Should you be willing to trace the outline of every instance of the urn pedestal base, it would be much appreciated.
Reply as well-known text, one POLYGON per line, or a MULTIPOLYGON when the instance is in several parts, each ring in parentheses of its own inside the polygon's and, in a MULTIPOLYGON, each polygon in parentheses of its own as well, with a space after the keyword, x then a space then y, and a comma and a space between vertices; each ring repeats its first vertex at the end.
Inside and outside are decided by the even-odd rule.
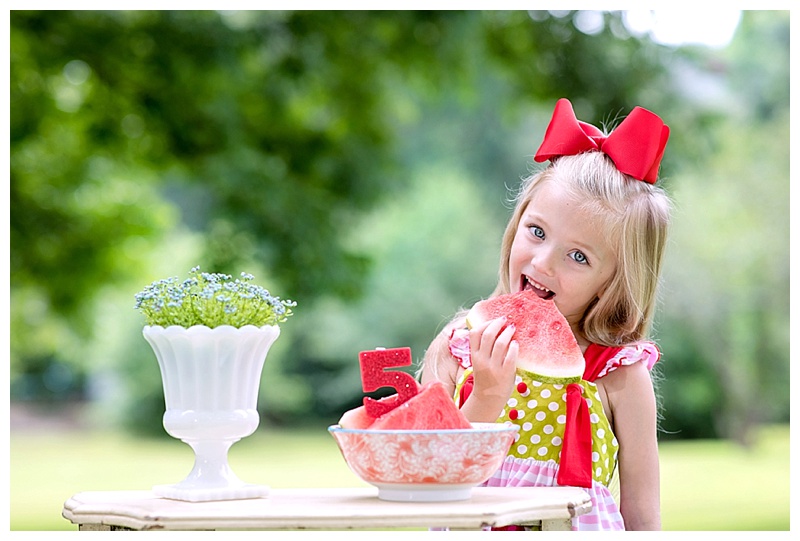
POLYGON ((228 465, 228 451, 232 444, 239 440, 223 441, 184 441, 193 448, 195 456, 195 463, 191 472, 185 479, 178 483, 170 485, 165 484, 153 486, 152 491, 156 496, 170 499, 194 502, 268 497, 270 488, 264 485, 249 484, 240 480, 228 465))
POLYGON ((176 327, 145 327, 144 336, 153 348, 161 370, 166 408, 163 418, 163 425, 167 433, 189 445, 194 452, 195 460, 191 473, 180 483, 169 485, 156 485, 151 489, 157 497, 194 502, 268 497, 270 487, 245 483, 236 476, 228 465, 228 451, 233 444, 254 432, 260 423, 256 407, 261 373, 268 350, 280 333, 277 326, 235 328, 194 326, 187 329, 176 327))

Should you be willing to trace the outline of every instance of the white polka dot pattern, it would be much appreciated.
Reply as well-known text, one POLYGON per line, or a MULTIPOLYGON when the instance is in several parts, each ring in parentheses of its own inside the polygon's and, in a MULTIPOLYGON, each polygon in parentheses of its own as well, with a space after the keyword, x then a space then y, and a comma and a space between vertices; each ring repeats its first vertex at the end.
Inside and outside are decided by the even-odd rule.
MULTIPOLYGON (((508 455, 520 458, 534 458, 538 460, 559 460, 565 427, 566 417, 566 384, 539 381, 535 379, 536 375, 522 370, 518 370, 515 389, 498 421, 515 423, 521 427, 508 455)), ((596 385, 586 381, 580 381, 590 412, 593 441, 592 455, 594 480, 607 486, 610 481, 612 473, 616 465, 618 445, 604 413, 596 385)))

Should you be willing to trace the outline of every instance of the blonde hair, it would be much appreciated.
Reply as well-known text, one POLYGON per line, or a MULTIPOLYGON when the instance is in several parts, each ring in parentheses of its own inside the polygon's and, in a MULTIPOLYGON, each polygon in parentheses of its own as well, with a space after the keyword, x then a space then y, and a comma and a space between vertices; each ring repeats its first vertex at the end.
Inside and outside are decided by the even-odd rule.
POLYGON ((512 244, 521 219, 529 203, 539 187, 548 182, 554 182, 565 188, 597 216, 616 259, 616 270, 603 294, 590 305, 579 324, 579 331, 591 342, 606 346, 627 345, 646 338, 652 324, 669 222, 670 206, 669 198, 661 188, 632 178, 618 171, 611 160, 602 152, 587 152, 572 156, 559 157, 543 170, 524 179, 519 191, 514 199, 515 207, 502 239, 498 284, 492 296, 510 292, 509 275, 509 261, 512 244))

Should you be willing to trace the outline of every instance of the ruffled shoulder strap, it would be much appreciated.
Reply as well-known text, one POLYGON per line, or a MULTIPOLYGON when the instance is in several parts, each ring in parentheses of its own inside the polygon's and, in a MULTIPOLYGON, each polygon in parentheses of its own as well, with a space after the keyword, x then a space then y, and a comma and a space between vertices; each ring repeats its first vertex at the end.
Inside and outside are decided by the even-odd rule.
POLYGON ((451 332, 449 342, 449 350, 452 356, 457 359, 461 367, 466 369, 472 367, 470 351, 469 331, 465 328, 461 328, 459 329, 453 329, 451 332))
POLYGON ((643 341, 628 346, 618 347, 603 346, 595 344, 590 344, 585 353, 586 366, 583 379, 593 382, 621 366, 625 366, 644 361, 649 371, 661 357, 661 353, 655 342, 643 341))
POLYGON ((460 328, 451 330, 449 341, 449 350, 451 354, 465 370, 456 386, 455 392, 453 397, 457 407, 462 407, 467 398, 471 394, 474 384, 474 379, 471 360, 470 350, 469 331, 464 328, 460 328))

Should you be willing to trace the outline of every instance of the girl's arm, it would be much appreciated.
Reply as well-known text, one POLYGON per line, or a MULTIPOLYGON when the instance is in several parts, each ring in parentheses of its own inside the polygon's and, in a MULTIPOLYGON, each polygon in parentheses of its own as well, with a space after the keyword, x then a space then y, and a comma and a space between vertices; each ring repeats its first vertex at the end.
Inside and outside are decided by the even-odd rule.
MULTIPOLYGON (((460 409, 471 422, 495 422, 500 415, 513 388, 518 348, 516 341, 512 341, 514 330, 513 326, 506 327, 504 319, 496 319, 485 323, 470 330, 470 348, 474 380, 473 390, 460 409)), ((422 385, 433 380, 438 380, 444 383, 450 393, 454 394, 460 367, 449 352, 449 337, 453 325, 446 328, 436 337, 427 351, 424 359, 421 380, 422 385)))
POLYGON ((618 458, 620 481, 620 510, 628 530, 661 530, 660 505, 660 482, 657 438, 656 434, 657 422, 656 399, 650 375, 644 363, 639 362, 632 365, 621 367, 602 378, 612 415, 614 431, 620 446, 618 458))

